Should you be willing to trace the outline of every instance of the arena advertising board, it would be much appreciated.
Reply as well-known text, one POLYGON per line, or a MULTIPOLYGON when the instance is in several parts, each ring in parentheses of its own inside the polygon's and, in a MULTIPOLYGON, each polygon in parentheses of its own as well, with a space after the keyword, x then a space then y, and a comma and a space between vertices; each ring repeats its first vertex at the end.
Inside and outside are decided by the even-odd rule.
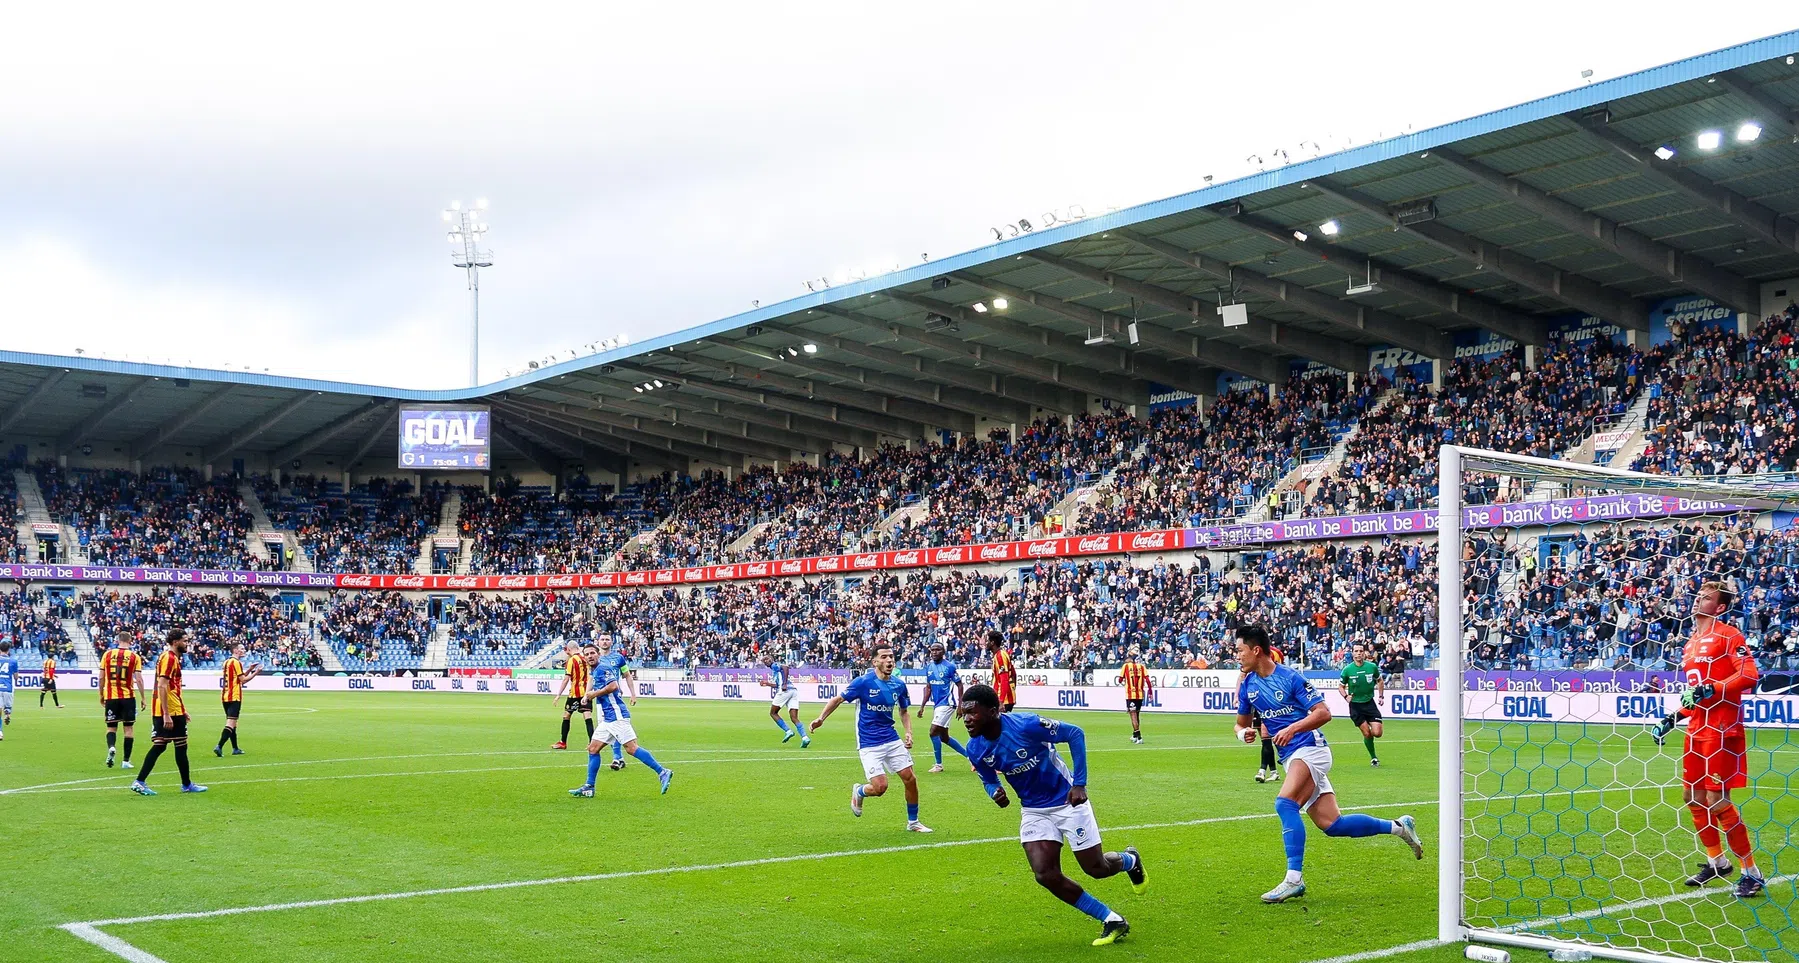
MULTIPOLYGON (((1672 693, 1585 692, 1575 693, 1515 693, 1490 691, 1464 693, 1464 713, 1467 718, 1501 722, 1642 725, 1646 729, 1679 707, 1679 696, 1672 693)), ((556 681, 549 678, 262 675, 245 685, 251 691, 365 692, 455 692, 540 695, 555 693, 556 681)), ((1048 713, 1075 711, 1124 711, 1124 689, 1114 686, 1055 686, 1027 684, 1018 687, 1018 708, 1048 713)), ((637 694, 642 699, 708 700, 767 703, 767 688, 752 682, 688 681, 638 681, 637 694)), ((1234 716, 1238 708, 1236 688, 1156 688, 1144 703, 1143 711, 1234 716)), ((1744 721, 1749 727, 1799 728, 1799 695, 1753 695, 1744 699, 1744 721)), ((1436 719, 1443 694, 1435 690, 1389 690, 1379 701, 1387 719, 1436 719)), ((797 685, 802 701, 822 703, 842 693, 846 682, 805 682, 797 685)), ((1343 728, 1326 730, 1327 734, 1347 731, 1348 704, 1338 689, 1320 686, 1321 695, 1343 728)), ((220 673, 191 671, 185 675, 191 702, 198 692, 222 687, 220 673)), ((924 685, 909 685, 915 706, 923 701, 924 685)))
POLYGON ((474 407, 434 407, 414 406, 400 409, 398 425, 398 462, 400 468, 410 470, 490 470, 493 464, 491 440, 491 410, 474 407))
MULTIPOLYGON (((1066 536, 1038 539, 640 571, 525 575, 386 575, 139 568, 45 564, 0 564, 0 578, 28 581, 121 583, 419 591, 538 591, 645 588, 802 576, 854 576, 860 573, 911 568, 1043 561, 1105 555, 1210 550, 1321 540, 1425 534, 1436 529, 1435 510, 1300 519, 1197 528, 1066 536)), ((1571 524, 1610 520, 1670 518, 1732 510, 1721 502, 1645 493, 1633 493, 1466 507, 1463 523, 1467 529, 1571 524)))

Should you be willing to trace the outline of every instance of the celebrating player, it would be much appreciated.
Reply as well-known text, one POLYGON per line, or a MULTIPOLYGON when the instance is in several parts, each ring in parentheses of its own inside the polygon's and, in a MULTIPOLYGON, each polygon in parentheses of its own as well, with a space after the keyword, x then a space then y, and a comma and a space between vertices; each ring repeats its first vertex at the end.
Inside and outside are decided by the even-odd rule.
POLYGON ((588 744, 589 754, 587 780, 582 786, 570 791, 571 795, 590 798, 594 795, 595 779, 603 761, 603 753, 608 742, 615 741, 628 753, 648 767, 659 776, 662 794, 666 794, 672 781, 673 771, 660 765, 648 750, 639 746, 621 687, 624 681, 617 664, 602 658, 599 645, 588 645, 583 652, 594 673, 595 688, 593 694, 601 715, 604 732, 596 732, 588 744))
POLYGON ((1000 714, 998 696, 990 687, 976 684, 964 693, 960 705, 969 737, 968 752, 988 794, 1002 809, 1010 802, 998 778, 1002 772, 1018 796, 1021 809, 1021 842, 1037 882, 1059 899, 1102 922, 1102 932, 1092 945, 1108 945, 1129 933, 1129 923, 1062 873, 1061 856, 1064 840, 1074 851, 1077 863, 1090 878, 1101 879, 1126 872, 1136 893, 1146 892, 1146 872, 1134 846, 1116 854, 1102 851, 1100 831, 1086 792, 1087 772, 1084 732, 1078 727, 1028 713, 1000 714), (1072 773, 1056 751, 1056 743, 1067 743, 1072 763, 1072 773))
POLYGON ((897 774, 902 781, 907 805, 908 831, 924 833, 933 832, 919 821, 918 791, 910 751, 913 741, 910 715, 905 711, 911 706, 908 687, 893 676, 895 657, 892 647, 883 645, 876 650, 871 671, 853 681, 842 694, 832 698, 809 727, 814 734, 841 704, 851 700, 859 705, 857 728, 859 753, 868 782, 852 784, 850 806, 853 815, 861 817, 865 797, 884 795, 888 787, 887 773, 897 774), (903 739, 895 730, 893 714, 896 708, 904 731, 903 739))
POLYGON ((1131 723, 1133 744, 1143 744, 1140 728, 1140 711, 1146 699, 1150 698, 1153 685, 1147 666, 1141 662, 1139 650, 1134 647, 1129 650, 1126 662, 1121 666, 1120 677, 1125 689, 1126 709, 1131 723))
POLYGON ((1759 679, 1759 668, 1748 651, 1743 633, 1720 620, 1735 601, 1734 593, 1720 581, 1703 582, 1694 604, 1693 630, 1683 650, 1682 668, 1688 687, 1682 697, 1680 709, 1662 721, 1656 732, 1658 744, 1682 716, 1689 722, 1682 759, 1684 800, 1692 815, 1698 839, 1708 857, 1685 883, 1697 888, 1714 879, 1728 879, 1735 871, 1721 844, 1726 840, 1741 865, 1742 874, 1735 885, 1735 895, 1745 898, 1761 895, 1766 885, 1755 861, 1749 833, 1730 797, 1730 790, 1747 787, 1746 738, 1741 702, 1743 693, 1753 691, 1759 679))
POLYGON ((198 793, 207 791, 207 787, 192 782, 187 751, 189 717, 185 709, 182 693, 182 658, 188 645, 185 629, 171 628, 166 635, 166 647, 159 657, 155 669, 155 687, 151 702, 153 729, 153 746, 144 761, 140 774, 130 788, 139 795, 150 796, 157 794, 146 785, 157 761, 169 745, 174 745, 176 762, 182 781, 182 793, 198 793))
POLYGON ((796 735, 802 736, 802 749, 809 746, 810 736, 805 732, 798 715, 799 693, 792 680, 792 666, 782 661, 777 661, 772 652, 764 651, 761 660, 771 674, 760 683, 771 689, 770 717, 784 733, 783 744, 796 735), (791 718, 791 728, 781 715, 784 708, 791 718))
POLYGON ((1275 804, 1287 857, 1287 873, 1283 882, 1260 898, 1267 903, 1279 903, 1305 894, 1306 890, 1302 875, 1306 832, 1300 813, 1307 812, 1313 823, 1329 837, 1397 836, 1410 847, 1421 861, 1424 852, 1411 815, 1389 821, 1361 814, 1341 814, 1328 776, 1333 757, 1319 728, 1331 720, 1330 709, 1301 673, 1289 666, 1276 664, 1265 628, 1247 624, 1236 629, 1238 661, 1248 670, 1240 684, 1236 736, 1247 744, 1257 735, 1250 725, 1250 711, 1257 710, 1288 770, 1275 804))
MULTIPOLYGON (((628 700, 629 706, 635 706, 637 698, 635 672, 628 666, 628 660, 622 653, 615 650, 612 637, 601 632, 594 643, 598 651, 598 659, 594 664, 596 668, 607 669, 615 673, 621 681, 621 688, 628 685, 630 694, 628 700)), ((609 767, 612 771, 620 771, 624 769, 622 742, 614 738, 611 742, 612 760, 609 767)), ((593 737, 590 732, 590 742, 593 737)))
POLYGON ((1004 647, 1004 636, 996 630, 989 630, 987 637, 987 647, 992 656, 993 687, 1000 701, 1002 712, 1011 712, 1016 702, 1016 671, 1011 654, 1004 647))
POLYGON ((224 743, 228 740, 231 744, 233 756, 245 753, 239 746, 237 732, 242 703, 244 686, 260 673, 261 665, 252 666, 246 673, 242 660, 246 652, 246 646, 240 642, 233 646, 231 657, 224 663, 221 684, 221 697, 225 720, 220 739, 214 750, 216 756, 222 756, 224 743))
POLYGON ((116 634, 113 647, 103 654, 100 661, 100 697, 105 716, 107 755, 105 764, 109 769, 114 765, 118 749, 117 742, 120 726, 124 729, 123 757, 119 766, 122 770, 130 770, 134 741, 134 723, 147 691, 142 678, 143 659, 135 648, 135 640, 130 630, 121 630, 116 634))
POLYGON ((11 656, 11 642, 0 638, 0 739, 3 739, 4 726, 10 722, 17 669, 17 660, 11 656))
POLYGON ((44 704, 44 699, 47 694, 51 699, 56 708, 61 709, 55 678, 57 669, 56 661, 47 654, 43 661, 40 688, 40 709, 44 704))
POLYGON ((572 643, 565 643, 564 650, 567 657, 564 676, 559 682, 553 701, 560 699, 563 703, 560 736, 551 749, 567 749, 567 740, 572 715, 578 711, 583 717, 590 741, 595 731, 595 724, 589 687, 591 668, 579 649, 572 643))
POLYGON ((1380 765, 1374 741, 1383 735, 1383 723, 1378 700, 1384 696, 1384 680, 1376 663, 1369 659, 1367 645, 1357 642, 1352 649, 1353 660, 1344 666, 1341 676, 1341 688, 1349 704, 1351 722, 1360 730, 1373 767, 1380 765))
POLYGON ((930 773, 943 772, 942 749, 945 742, 957 753, 967 757, 968 753, 951 735, 948 728, 950 722, 959 712, 964 692, 955 664, 946 660, 946 646, 940 643, 933 643, 930 648, 930 661, 926 667, 926 695, 919 707, 917 715, 922 718, 925 706, 934 705, 930 733, 935 761, 930 773))

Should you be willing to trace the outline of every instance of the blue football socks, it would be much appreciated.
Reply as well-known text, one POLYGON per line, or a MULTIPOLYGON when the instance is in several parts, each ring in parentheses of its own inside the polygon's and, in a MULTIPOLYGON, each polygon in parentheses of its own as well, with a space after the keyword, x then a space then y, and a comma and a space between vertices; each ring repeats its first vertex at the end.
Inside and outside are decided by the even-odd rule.
POLYGON ((623 756, 622 747, 621 743, 614 741, 612 744, 612 752, 614 761, 621 761, 623 756))
POLYGON ((942 739, 950 748, 967 759, 967 752, 963 745, 958 743, 952 736, 946 736, 942 739))
POLYGON ((1392 822, 1363 814, 1343 814, 1325 831, 1328 836, 1357 838, 1392 834, 1392 822))
POLYGON ((943 742, 941 738, 933 735, 931 739, 936 765, 941 766, 943 757, 942 754, 943 742))
POLYGON ((790 731, 789 727, 786 721, 777 716, 773 718, 774 723, 784 734, 790 731))
POLYGON ((654 771, 659 774, 663 772, 663 768, 646 749, 641 746, 633 752, 633 756, 645 765, 654 771))
POLYGON ((919 803, 907 803, 908 822, 917 822, 919 818, 919 803))
POLYGON ((1112 914, 1108 907, 1090 893, 1083 892, 1082 896, 1075 904, 1075 908, 1098 921, 1105 922, 1112 914))
POLYGON ((601 767, 603 760, 602 755, 595 753, 589 755, 587 763, 587 771, 586 786, 591 786, 595 785, 597 773, 601 767))
POLYGON ((1287 860, 1288 869, 1293 872, 1300 872, 1303 868, 1306 833, 1298 802, 1280 796, 1275 802, 1275 809, 1282 826, 1282 838, 1287 860))

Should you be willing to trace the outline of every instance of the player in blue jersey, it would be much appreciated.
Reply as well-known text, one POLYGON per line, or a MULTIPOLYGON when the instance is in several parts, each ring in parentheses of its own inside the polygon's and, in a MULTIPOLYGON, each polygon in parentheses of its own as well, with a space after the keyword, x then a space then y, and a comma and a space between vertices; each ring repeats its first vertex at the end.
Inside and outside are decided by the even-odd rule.
MULTIPOLYGON (((636 702, 635 673, 628 665, 628 660, 622 653, 615 650, 612 637, 603 633, 598 635, 595 644, 599 652, 599 664, 610 667, 617 674, 621 681, 621 687, 628 685, 630 693, 629 704, 633 707, 636 702)), ((622 771, 626 765, 623 759, 622 743, 615 738, 611 741, 612 759, 609 768, 613 771, 622 771)), ((590 694, 598 685, 597 680, 590 684, 590 694)))
POLYGON ((960 706, 968 735, 967 752, 989 796, 1003 809, 1011 802, 999 780, 1001 773, 1017 794, 1021 809, 1021 842, 1037 882, 1057 897, 1102 923, 1102 932, 1092 945, 1107 945, 1127 935, 1129 923, 1062 873, 1061 856, 1064 840, 1074 850, 1077 863, 1090 878, 1101 879, 1125 872, 1139 895, 1148 889, 1142 859, 1133 846, 1118 853, 1103 852, 1099 828, 1086 792, 1087 774, 1084 732, 1078 727, 1028 713, 1002 713, 998 695, 993 688, 978 684, 967 688, 960 706), (1055 747, 1057 743, 1067 743, 1073 770, 1062 760, 1055 747))
POLYGON ((799 692, 793 680, 792 673, 793 666, 784 661, 777 661, 772 652, 764 652, 761 661, 771 674, 760 683, 771 689, 771 703, 769 713, 777 726, 784 732, 783 744, 798 734, 802 738, 801 749, 810 745, 810 737, 798 719, 799 692), (780 716, 784 707, 791 718, 792 727, 780 716))
POLYGON ((919 821, 919 797, 910 751, 912 743, 911 718, 906 711, 911 705, 909 690, 904 682, 894 677, 895 656, 892 647, 882 646, 876 650, 871 671, 850 683, 841 695, 833 697, 809 727, 814 734, 835 710, 847 700, 859 703, 857 730, 859 753, 868 783, 857 782, 852 785, 850 804, 852 814, 860 818, 865 797, 884 795, 888 787, 887 773, 898 775, 904 786, 908 818, 907 830, 922 833, 933 832, 919 821), (894 714, 896 709, 904 729, 903 739, 895 730, 894 714))
POLYGON ((13 706, 15 683, 18 666, 17 660, 11 654, 11 642, 6 640, 0 640, 0 739, 3 739, 5 724, 9 723, 13 706))
POLYGON ((1326 835, 1340 837, 1396 836, 1409 846, 1417 859, 1423 859, 1423 848, 1410 814, 1390 821, 1366 815, 1341 813, 1328 776, 1333 758, 1320 728, 1332 719, 1329 708, 1300 671, 1273 660, 1268 632, 1256 624, 1237 628, 1237 657, 1246 671, 1240 683, 1235 729, 1238 738, 1247 744, 1256 740, 1258 731, 1251 726, 1251 712, 1258 713, 1288 771, 1274 806, 1281 823, 1288 870, 1283 882, 1261 897, 1265 903, 1280 903, 1306 893, 1302 874, 1306 833, 1302 812, 1326 835))
POLYGON ((957 671, 957 666, 946 659, 946 647, 939 642, 930 646, 930 661, 926 667, 926 696, 919 706, 917 714, 921 719, 927 706, 934 706, 930 734, 935 762, 930 772, 940 774, 943 770, 943 747, 946 742, 956 753, 968 757, 968 752, 951 736, 948 726, 960 712, 959 707, 963 700, 963 687, 957 671))
POLYGON ((673 771, 660 765, 646 748, 639 746, 622 689, 627 680, 621 673, 619 660, 615 657, 602 657, 600 646, 591 644, 583 648, 583 654, 593 669, 593 694, 596 711, 600 718, 593 738, 588 745, 587 779, 583 785, 570 791, 571 795, 590 798, 594 795, 595 778, 603 762, 603 754, 607 743, 615 741, 621 745, 624 751, 637 759, 658 775, 663 795, 667 793, 672 781, 673 771))

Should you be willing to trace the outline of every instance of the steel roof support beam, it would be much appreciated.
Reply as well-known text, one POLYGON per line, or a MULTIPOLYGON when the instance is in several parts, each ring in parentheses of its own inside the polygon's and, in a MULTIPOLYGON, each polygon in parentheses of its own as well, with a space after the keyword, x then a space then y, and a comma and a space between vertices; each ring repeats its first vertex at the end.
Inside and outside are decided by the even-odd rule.
POLYGON ((804 435, 823 442, 871 448, 879 439, 874 432, 791 412, 783 413, 759 404, 746 404, 699 396, 698 388, 685 392, 671 389, 690 387, 690 380, 673 374, 616 363, 617 373, 609 375, 600 372, 598 380, 586 380, 596 373, 592 369, 581 373, 582 385, 597 387, 619 394, 624 401, 634 401, 628 376, 634 375, 637 383, 662 378, 669 387, 639 396, 646 404, 664 403, 700 413, 804 435))
POLYGON ((130 445, 128 450, 132 460, 138 460, 165 444, 174 436, 225 401, 241 386, 236 384, 229 384, 213 391, 164 424, 140 437, 130 445))
POLYGON ((107 420, 132 402, 157 379, 151 378, 143 378, 133 384, 121 394, 104 404, 59 438, 56 444, 59 451, 65 451, 80 443, 87 438, 107 420))
POLYGON ((1122 230, 1113 232, 1128 241, 1171 261, 1227 281, 1242 291, 1277 301, 1297 311, 1359 335, 1372 337, 1430 358, 1454 359, 1453 338, 1442 330, 1368 306, 1327 295, 1195 252, 1189 252, 1179 246, 1132 231, 1122 230))
MULTIPOLYGON (((521 401, 546 398, 562 402, 582 411, 603 411, 678 426, 691 426, 728 437, 768 443, 781 448, 810 452, 822 452, 831 450, 831 441, 686 408, 659 403, 645 395, 645 401, 630 401, 609 397, 597 400, 590 396, 569 393, 560 389, 534 385, 521 401)), ((673 392, 661 388, 657 393, 673 396, 673 392)))
MULTIPOLYGON (((910 378, 818 359, 815 355, 786 359, 774 356, 755 346, 737 342, 716 341, 720 344, 762 359, 812 370, 839 381, 868 386, 874 390, 981 417, 1016 423, 1028 423, 1033 419, 1030 405, 941 384, 931 385, 910 378)), ((966 422, 967 427, 953 429, 972 433, 974 426, 972 419, 966 422)))
POLYGON ((998 399, 1009 399, 1062 414, 1086 411, 1085 399, 1076 399, 1073 392, 1010 381, 998 373, 990 374, 907 354, 900 351, 847 338, 781 329, 793 336, 831 347, 840 352, 888 366, 913 371, 921 379, 954 385, 998 399))
POLYGON ((1645 303, 1579 275, 1572 274, 1493 245, 1437 221, 1398 225, 1387 203, 1356 190, 1314 180, 1307 185, 1428 242, 1452 256, 1591 315, 1626 328, 1648 331, 1648 310, 1645 303))
POLYGON ((957 355, 1049 385, 1099 396, 1129 405, 1147 405, 1150 393, 1147 385, 1127 377, 1106 378, 1079 367, 1064 368, 1060 363, 1036 358, 1003 348, 978 344, 951 335, 919 330, 906 325, 881 320, 827 306, 814 309, 851 322, 869 330, 885 332, 916 343, 957 355))
POLYGON ((1394 295, 1437 309, 1524 344, 1544 345, 1548 338, 1546 322, 1458 290, 1428 277, 1386 264, 1348 248, 1320 242, 1313 237, 1303 241, 1295 237, 1293 229, 1251 214, 1234 214, 1222 212, 1227 223, 1234 223, 1345 271, 1347 280, 1358 283, 1378 283, 1394 295), (1355 264, 1351 258, 1359 258, 1362 264, 1355 264))
POLYGON ((369 403, 334 420, 293 442, 269 456, 271 465, 278 465, 306 455, 344 432, 376 415, 396 410, 398 406, 398 400, 372 400, 369 403))
MULTIPOLYGON (((1214 316, 1206 330, 1254 338, 1284 353, 1293 354, 1348 372, 1366 369, 1368 354, 1365 349, 1339 339, 1286 325, 1255 318, 1247 326, 1226 330, 1220 327, 1214 316)), ((1027 256, 1070 273, 1190 318, 1196 323, 1200 321, 1202 309, 1209 316, 1213 306, 1191 296, 1092 267, 1083 263, 1039 252, 1030 252, 1027 256)), ((1285 383, 1285 371, 1269 383, 1285 383)))
POLYGON ((1759 311, 1759 287, 1755 283, 1719 268, 1704 259, 1679 250, 1598 215, 1589 214, 1577 206, 1494 169, 1447 149, 1439 148, 1429 152, 1431 157, 1457 170, 1506 197, 1527 210, 1617 254, 1626 261, 1669 280, 1686 284, 1696 291, 1740 311, 1755 312, 1759 311))
MULTIPOLYGON (((935 428, 966 432, 973 432, 973 418, 967 414, 942 405, 896 396, 892 393, 868 392, 812 378, 798 378, 765 369, 719 361, 695 354, 683 352, 670 352, 678 360, 762 387, 770 387, 790 394, 876 415, 885 415, 926 428, 935 428)), ((759 357, 767 357, 758 352, 722 341, 717 344, 759 357)))
POLYGON ((881 436, 902 439, 923 437, 928 428, 925 424, 845 406, 796 398, 766 390, 758 391, 732 385, 695 375, 617 364, 619 371, 629 370, 642 379, 659 378, 672 380, 696 392, 740 403, 733 410, 754 406, 806 416, 808 424, 824 422, 874 433, 877 445, 881 436))
POLYGON ((394 439, 397 466, 397 425, 399 418, 397 407, 388 417, 381 419, 378 424, 362 441, 351 456, 345 461, 344 466, 347 470, 358 462, 384 437, 394 439))
POLYGON ((0 431, 6 430, 22 417, 51 390, 69 375, 69 369, 57 369, 49 373, 34 386, 0 418, 0 431))
POLYGON ((1753 104, 1759 112, 1754 120, 1789 137, 1799 135, 1799 109, 1788 107, 1775 99, 1753 83, 1739 70, 1729 70, 1716 75, 1716 79, 1733 93, 1753 104))
MULTIPOLYGON (((577 462, 585 473, 600 470, 614 472, 622 476, 628 476, 631 458, 621 452, 593 443, 570 438, 560 434, 550 426, 527 423, 514 418, 507 424, 511 430, 525 439, 558 452, 568 451, 572 454, 563 460, 565 471, 577 462)), ((623 448, 627 443, 619 443, 617 447, 623 448)))
POLYGON ((884 295, 892 300, 952 318, 960 324, 997 336, 1034 344, 1044 349, 1048 358, 1073 365, 1106 377, 1122 377, 1135 382, 1151 381, 1197 394, 1215 394, 1217 369, 1174 366, 1145 353, 1085 344, 1082 338, 1039 325, 1035 326, 989 312, 983 313, 928 297, 888 291, 884 295))
POLYGON ((598 429, 580 427, 552 420, 546 416, 502 406, 515 431, 522 425, 546 435, 554 435, 583 450, 583 458, 588 457, 588 452, 596 452, 609 458, 635 460, 685 473, 689 462, 687 457, 662 447, 653 447, 614 436, 598 429))
MULTIPOLYGON (((1146 321, 1139 321, 1140 340, 1143 345, 1179 358, 1189 358, 1269 383, 1281 383, 1286 380, 1287 367, 1268 355, 1204 339, 1188 330, 1174 331, 1146 321)), ((963 271, 950 274, 953 278, 1019 302, 1025 303, 1084 325, 1091 330, 1123 331, 1133 319, 1074 302, 1064 300, 963 271)), ((1210 396, 1217 394, 1214 380, 1206 390, 1193 392, 1210 396)))
POLYGON ((215 464, 223 457, 240 449, 249 442, 260 436, 316 398, 321 392, 307 391, 288 401, 242 430, 227 436, 214 443, 203 447, 201 459, 203 464, 215 464))
POLYGON ((512 430, 496 419, 491 423, 492 435, 516 450, 540 470, 554 477, 559 477, 563 466, 563 461, 558 454, 512 430))
POLYGON ((1799 251, 1799 222, 1729 189, 1716 184, 1671 160, 1663 160, 1655 155, 1652 148, 1645 148, 1611 128, 1603 116, 1565 115, 1573 122, 1611 148, 1640 173, 1701 203, 1716 213, 1722 214, 1758 238, 1785 251, 1799 251))
POLYGON ((575 417, 560 411, 527 404, 517 404, 496 399, 494 403, 519 417, 526 417, 533 423, 559 425, 569 430, 586 432, 578 436, 584 439, 605 435, 682 457, 726 465, 740 471, 745 463, 745 457, 738 452, 707 445, 697 444, 596 420, 575 417))
POLYGON ((657 417, 623 413, 571 404, 557 404, 520 399, 516 403, 530 410, 557 414, 576 423, 587 423, 636 432, 649 438, 679 441, 692 446, 734 452, 758 459, 780 462, 789 462, 794 452, 787 446, 766 443, 726 432, 714 431, 662 419, 657 417))

